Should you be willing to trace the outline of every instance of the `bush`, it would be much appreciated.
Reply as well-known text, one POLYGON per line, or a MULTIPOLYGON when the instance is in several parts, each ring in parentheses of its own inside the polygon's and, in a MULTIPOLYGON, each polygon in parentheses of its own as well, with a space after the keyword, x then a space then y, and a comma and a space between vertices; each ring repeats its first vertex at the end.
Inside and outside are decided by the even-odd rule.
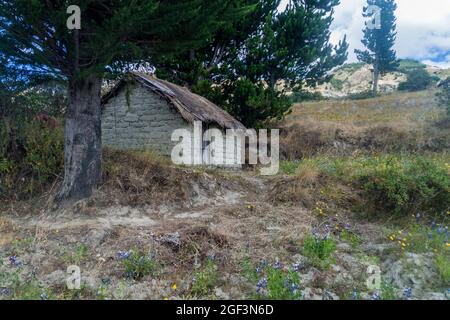
POLYGON ((338 68, 338 71, 343 71, 351 73, 353 73, 356 71, 357 71, 363 67, 364 67, 365 63, 359 62, 355 63, 348 63, 343 65, 342 67, 338 68))
POLYGON ((358 93, 351 94, 347 96, 347 99, 354 100, 363 100, 368 99, 376 97, 375 96, 371 90, 367 90, 369 91, 358 92, 358 93))
POLYGON ((292 103, 298 103, 308 101, 322 101, 326 99, 320 92, 310 92, 302 90, 293 93, 290 97, 292 103))
POLYGON ((398 90, 405 91, 418 91, 427 89, 432 83, 434 79, 430 75, 426 70, 422 68, 417 68, 419 69, 414 69, 408 72, 407 76, 407 80, 399 84, 398 90))
POLYGON ((29 198, 38 192, 42 192, 48 184, 54 181, 63 172, 64 158, 64 152, 63 131, 61 127, 53 128, 48 128, 42 127, 37 121, 16 126, 8 135, 6 125, 0 125, 0 198, 4 197, 29 198))
POLYGON ((439 160, 433 160, 422 156, 404 155, 385 155, 381 156, 364 156, 348 158, 318 158, 314 159, 317 169, 325 178, 332 179, 352 186, 356 193, 366 199, 363 208, 353 207, 363 212, 387 213, 402 217, 417 213, 427 213, 432 214, 439 213, 444 215, 450 204, 450 177, 446 164, 439 160))
POLYGON ((382 208, 386 211, 401 216, 405 216, 414 212, 428 211, 429 212, 443 212, 450 204, 450 178, 446 170, 435 163, 422 157, 400 159, 396 157, 385 157, 363 163, 364 167, 358 178, 367 194, 377 208, 382 208))
POLYGON ((332 79, 331 77, 330 83, 333 88, 339 91, 341 91, 344 87, 344 82, 341 80, 334 77, 332 79))
POLYGON ((399 71, 407 74, 410 72, 419 69, 425 69, 426 67, 426 65, 416 60, 410 59, 401 59, 399 62, 398 72, 399 71))

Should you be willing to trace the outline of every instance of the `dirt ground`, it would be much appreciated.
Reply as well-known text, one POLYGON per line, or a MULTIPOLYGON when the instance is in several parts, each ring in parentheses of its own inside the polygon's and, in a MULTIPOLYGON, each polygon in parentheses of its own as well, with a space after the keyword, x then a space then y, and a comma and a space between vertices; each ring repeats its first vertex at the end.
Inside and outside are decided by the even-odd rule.
MULTIPOLYGON (((189 188, 192 194, 190 201, 163 202, 151 198, 144 202, 140 199, 134 204, 132 199, 125 205, 119 191, 116 198, 111 190, 98 190, 92 198, 65 208, 56 208, 48 196, 32 201, 8 204, 2 207, 0 217, 0 283, 0 298, 11 299, 46 291, 43 298, 66 299, 243 299, 255 297, 255 284, 245 274, 244 261, 256 266, 262 261, 281 264, 286 267, 298 263, 301 280, 302 299, 370 299, 374 293, 366 287, 367 267, 373 264, 379 265, 384 277, 395 284, 396 295, 401 297, 403 290, 412 287, 415 297, 425 299, 446 299, 446 288, 440 287, 437 275, 426 256, 402 255, 386 238, 386 231, 383 225, 358 219, 345 211, 335 216, 322 217, 304 206, 282 204, 272 201, 270 195, 281 179, 259 177, 254 171, 236 172, 207 172, 197 173, 189 188), (324 270, 312 265, 302 252, 302 241, 314 230, 319 230, 344 225, 358 236, 358 244, 353 245, 350 240, 337 237, 337 248, 332 266, 324 270), (158 264, 157 271, 136 280, 124 275, 124 266, 118 255, 130 250, 149 253, 158 264), (196 278, 204 269, 207 260, 213 261, 218 277, 204 290, 193 290, 196 278), (68 265, 78 265, 81 271, 82 290, 70 290, 66 289, 67 269, 68 265), (405 273, 405 264, 416 266, 405 273), (428 270, 416 272, 420 267, 428 270), (17 274, 17 280, 10 279, 17 274)), ((185 168, 187 176, 193 173, 185 168)))

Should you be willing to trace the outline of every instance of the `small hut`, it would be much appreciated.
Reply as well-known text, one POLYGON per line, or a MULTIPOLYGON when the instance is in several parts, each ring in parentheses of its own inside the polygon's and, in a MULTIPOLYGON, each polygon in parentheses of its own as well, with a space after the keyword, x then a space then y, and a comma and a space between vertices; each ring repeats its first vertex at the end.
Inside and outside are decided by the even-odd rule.
POLYGON ((104 146, 126 150, 152 150, 164 155, 173 156, 173 150, 182 141, 173 141, 173 133, 178 129, 185 129, 192 133, 191 139, 182 142, 197 149, 183 148, 186 155, 186 164, 222 165, 231 164, 240 165, 241 153, 239 142, 231 144, 223 142, 223 148, 211 148, 211 140, 216 139, 206 133, 219 130, 222 134, 225 142, 225 135, 228 129, 246 130, 242 124, 225 111, 205 98, 191 92, 188 89, 143 73, 132 72, 124 75, 120 81, 102 97, 102 140, 104 146), (201 163, 193 161, 193 158, 188 156, 191 151, 193 154, 200 153, 201 163), (200 137, 197 133, 200 124, 200 137))

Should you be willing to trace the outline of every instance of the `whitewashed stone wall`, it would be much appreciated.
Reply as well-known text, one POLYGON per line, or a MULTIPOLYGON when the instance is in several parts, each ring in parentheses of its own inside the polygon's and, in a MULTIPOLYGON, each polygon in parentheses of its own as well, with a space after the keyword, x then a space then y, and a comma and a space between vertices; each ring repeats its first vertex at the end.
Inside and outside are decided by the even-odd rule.
POLYGON ((191 127, 170 104, 158 95, 153 93, 138 84, 134 84, 129 89, 130 102, 128 106, 126 95, 127 89, 122 89, 118 95, 110 99, 103 109, 102 116, 102 141, 104 146, 127 150, 135 150, 150 149, 159 152, 160 154, 170 156, 172 148, 177 143, 171 142, 171 136, 174 129, 187 128, 191 127))

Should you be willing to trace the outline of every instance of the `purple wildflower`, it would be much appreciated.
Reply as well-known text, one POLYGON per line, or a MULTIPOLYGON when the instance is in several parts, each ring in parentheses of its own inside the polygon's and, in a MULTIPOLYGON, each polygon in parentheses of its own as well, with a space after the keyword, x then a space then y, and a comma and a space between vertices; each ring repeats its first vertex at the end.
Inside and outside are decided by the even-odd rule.
POLYGON ((282 267, 282 263, 278 260, 277 259, 273 266, 275 269, 281 269, 282 267))
POLYGON ((118 259, 121 260, 125 260, 129 258, 131 254, 131 252, 129 251, 119 251, 117 254, 118 259))
POLYGON ((294 263, 292 267, 292 268, 294 272, 298 272, 300 271, 302 267, 300 263, 298 262, 296 263, 294 263))
POLYGON ((259 280, 257 284, 257 288, 256 289, 257 293, 260 293, 261 290, 265 288, 266 288, 268 283, 266 278, 262 278, 264 279, 259 280))
POLYGON ((371 299, 374 300, 381 300, 381 297, 379 293, 377 292, 376 292, 372 295, 371 299))
POLYGON ((406 298, 406 300, 411 298, 412 296, 412 288, 405 288, 403 292, 403 296, 405 300, 406 298))
POLYGON ((17 256, 13 256, 9 257, 9 260, 12 266, 13 265, 15 267, 21 267, 22 265, 22 263, 17 256))

